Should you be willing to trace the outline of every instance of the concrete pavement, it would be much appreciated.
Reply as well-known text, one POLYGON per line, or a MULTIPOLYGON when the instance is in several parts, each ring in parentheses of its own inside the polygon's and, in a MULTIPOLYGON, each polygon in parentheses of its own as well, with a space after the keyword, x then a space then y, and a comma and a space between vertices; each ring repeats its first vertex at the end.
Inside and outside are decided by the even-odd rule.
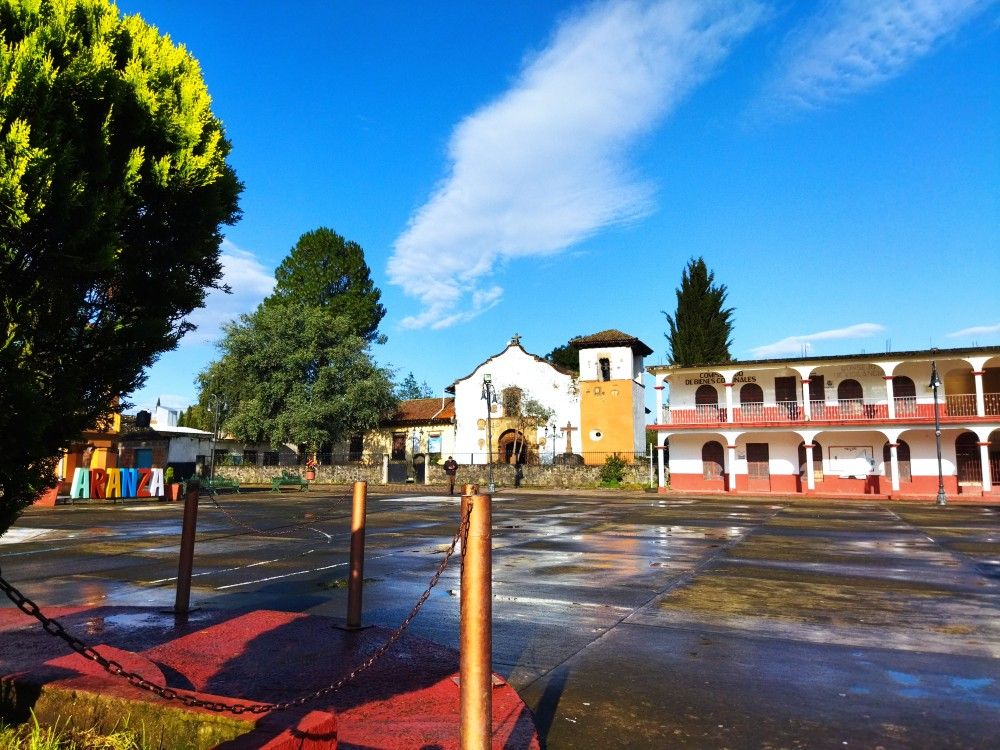
MULTIPOLYGON (((1000 515, 994 505, 950 506, 793 498, 716 498, 501 490, 494 505, 494 666, 525 699, 549 748, 782 747, 986 748, 996 746, 1000 699, 1000 579, 1000 515)), ((249 533, 207 502, 202 502, 193 597, 210 611, 268 609, 338 617, 344 612, 348 509, 338 494, 261 495, 222 497, 231 515, 262 531, 289 531, 281 536, 249 533)), ((172 600, 179 512, 170 507, 32 509, 18 524, 19 542, 0 545, 3 574, 43 603, 159 606, 172 600)), ((398 623, 421 592, 457 522, 457 500, 412 491, 371 498, 364 618, 385 628, 398 623)), ((449 649, 457 647, 457 571, 449 571, 412 627, 414 634, 449 649)))

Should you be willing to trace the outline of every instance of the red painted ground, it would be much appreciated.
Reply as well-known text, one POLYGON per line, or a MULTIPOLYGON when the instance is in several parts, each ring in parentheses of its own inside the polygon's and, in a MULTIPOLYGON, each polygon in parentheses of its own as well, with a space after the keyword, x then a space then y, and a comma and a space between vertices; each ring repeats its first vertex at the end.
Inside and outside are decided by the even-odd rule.
MULTIPOLYGON (((173 627, 173 618, 132 608, 71 609, 48 612, 61 620, 69 632, 87 642, 113 644, 134 653, 99 650, 150 679, 165 679, 170 686, 246 703, 288 701, 324 688, 352 669, 385 640, 387 631, 375 628, 353 633, 338 630, 331 619, 294 613, 259 611, 238 615, 207 613, 186 628, 173 627)), ((405 637, 376 664, 335 694, 308 702, 302 709, 273 713, 263 721, 253 745, 237 741, 221 746, 228 750, 253 747, 366 748, 432 748, 446 750, 459 747, 459 690, 452 678, 458 671, 458 654, 418 638, 405 637), (329 714, 336 713, 336 740, 330 737, 329 714), (290 726, 297 730, 281 733, 290 726)), ((99 690, 132 695, 136 689, 100 670, 69 652, 62 642, 46 634, 35 620, 13 609, 0 609, 0 667, 3 674, 59 667, 61 678, 92 683, 99 690), (91 673, 86 677, 73 677, 72 672, 91 673)), ((504 684, 494 690, 494 748, 539 748, 532 717, 513 689, 504 684)))

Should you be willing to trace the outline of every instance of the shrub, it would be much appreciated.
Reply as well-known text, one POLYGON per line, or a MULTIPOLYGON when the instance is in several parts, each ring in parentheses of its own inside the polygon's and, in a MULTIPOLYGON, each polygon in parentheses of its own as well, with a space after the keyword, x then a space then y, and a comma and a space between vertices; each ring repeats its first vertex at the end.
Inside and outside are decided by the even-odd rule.
POLYGON ((606 458, 605 462, 600 471, 600 476, 602 483, 618 485, 624 477, 626 463, 617 453, 606 458))

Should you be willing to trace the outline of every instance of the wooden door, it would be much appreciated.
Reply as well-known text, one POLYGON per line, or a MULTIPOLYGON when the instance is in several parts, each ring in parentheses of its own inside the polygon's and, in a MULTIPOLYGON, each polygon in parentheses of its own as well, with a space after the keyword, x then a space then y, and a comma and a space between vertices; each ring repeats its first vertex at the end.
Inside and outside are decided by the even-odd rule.
POLYGON ((747 443, 746 450, 748 469, 748 490, 753 491, 770 491, 769 452, 769 445, 765 443, 747 443))

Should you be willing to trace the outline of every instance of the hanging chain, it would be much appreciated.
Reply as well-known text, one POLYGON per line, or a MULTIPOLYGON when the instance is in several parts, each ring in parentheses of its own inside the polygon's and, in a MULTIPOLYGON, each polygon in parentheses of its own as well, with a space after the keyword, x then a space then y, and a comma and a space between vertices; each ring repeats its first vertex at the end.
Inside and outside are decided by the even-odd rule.
MULTIPOLYGON (((213 490, 209 496, 215 507, 223 513, 234 525, 259 536, 272 537, 278 537, 290 535, 298 532, 304 528, 311 526, 316 521, 305 521, 291 526, 281 530, 266 530, 257 528, 244 522, 238 518, 230 511, 218 502, 216 498, 216 494, 213 490)), ((337 498, 338 501, 346 501, 347 497, 337 498)), ((325 519, 321 518, 318 520, 329 520, 332 516, 325 519)))
POLYGON ((443 574, 460 540, 464 551, 472 506, 470 501, 465 517, 460 519, 460 524, 444 556, 425 590, 402 623, 392 632, 384 644, 380 646, 356 668, 332 684, 301 697, 281 703, 233 704, 200 699, 148 680, 136 673, 125 669, 118 661, 106 658, 93 648, 71 634, 56 620, 45 615, 35 603, 4 579, 0 570, 0 587, 9 599, 24 613, 38 620, 46 632, 63 640, 75 652, 99 665, 110 674, 123 677, 133 686, 147 691, 167 700, 176 700, 187 706, 201 708, 216 712, 262 714, 301 706, 318 698, 331 694, 350 682, 377 662, 402 636, 424 605, 443 574))

